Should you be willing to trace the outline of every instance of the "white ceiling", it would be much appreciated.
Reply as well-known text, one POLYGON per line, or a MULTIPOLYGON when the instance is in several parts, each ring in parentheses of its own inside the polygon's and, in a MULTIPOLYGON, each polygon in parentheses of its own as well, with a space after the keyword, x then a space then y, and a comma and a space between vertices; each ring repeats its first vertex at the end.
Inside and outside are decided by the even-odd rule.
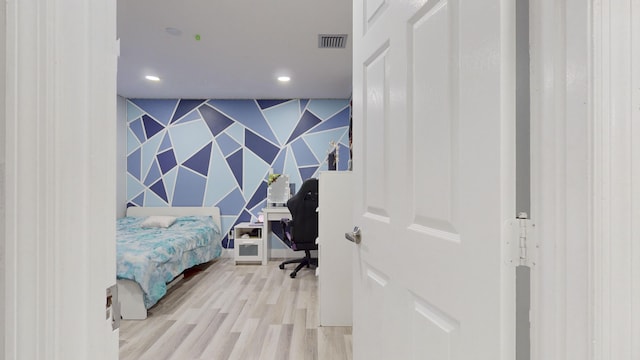
POLYGON ((118 0, 118 34, 121 50, 118 65, 118 94, 128 98, 206 98, 229 99, 346 98, 351 96, 352 60, 352 0, 260 0, 256 1, 224 0, 118 0), (346 49, 318 49, 318 34, 348 34, 346 49), (160 76, 161 82, 150 82, 143 77, 149 74, 160 76), (275 78, 280 75, 291 76, 290 83, 279 83, 275 78), (171 35, 165 30, 169 27, 180 29, 180 36, 171 35), (195 38, 196 34, 200 35, 199 42, 195 38))

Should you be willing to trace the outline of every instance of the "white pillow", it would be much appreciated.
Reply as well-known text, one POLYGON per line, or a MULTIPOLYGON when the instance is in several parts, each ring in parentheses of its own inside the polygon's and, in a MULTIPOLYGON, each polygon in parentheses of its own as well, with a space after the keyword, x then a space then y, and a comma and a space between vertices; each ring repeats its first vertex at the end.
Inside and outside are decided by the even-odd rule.
POLYGON ((156 227, 163 228, 167 228, 174 224, 177 218, 173 216, 149 216, 139 225, 143 228, 151 228, 156 227))

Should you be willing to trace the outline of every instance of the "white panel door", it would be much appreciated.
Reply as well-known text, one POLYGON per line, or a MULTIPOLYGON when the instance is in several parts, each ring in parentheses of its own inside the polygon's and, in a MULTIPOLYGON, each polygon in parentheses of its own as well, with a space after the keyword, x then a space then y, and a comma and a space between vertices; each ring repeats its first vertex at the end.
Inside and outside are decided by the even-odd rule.
POLYGON ((355 202, 354 221, 361 229, 361 243, 354 246, 353 359, 515 359, 515 270, 504 262, 505 222, 515 216, 514 85, 514 10, 512 1, 414 0, 354 0, 354 81, 353 85, 355 202))

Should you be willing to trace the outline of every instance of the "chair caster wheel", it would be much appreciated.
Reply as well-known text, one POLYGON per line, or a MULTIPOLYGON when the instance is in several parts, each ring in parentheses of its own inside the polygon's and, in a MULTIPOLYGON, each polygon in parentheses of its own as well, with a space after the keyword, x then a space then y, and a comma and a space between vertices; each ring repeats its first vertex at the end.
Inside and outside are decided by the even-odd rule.
POLYGON ((280 269, 284 270, 285 268, 284 264, 280 264, 279 267, 280 269))
POLYGON ((297 272, 292 272, 290 275, 291 278, 295 278, 297 274, 295 273, 297 272))

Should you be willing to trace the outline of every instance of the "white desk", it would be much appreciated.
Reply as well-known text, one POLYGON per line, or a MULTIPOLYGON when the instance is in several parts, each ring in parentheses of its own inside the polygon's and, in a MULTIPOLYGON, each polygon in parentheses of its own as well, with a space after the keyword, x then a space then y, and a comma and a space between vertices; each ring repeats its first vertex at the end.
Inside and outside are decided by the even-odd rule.
POLYGON ((287 218, 291 219, 291 215, 287 207, 285 206, 283 207, 268 207, 262 209, 263 217, 263 222, 262 237, 264 250, 263 252, 262 265, 266 265, 269 257, 270 249, 269 244, 269 240, 271 233, 271 221, 279 221, 283 218, 287 218))

